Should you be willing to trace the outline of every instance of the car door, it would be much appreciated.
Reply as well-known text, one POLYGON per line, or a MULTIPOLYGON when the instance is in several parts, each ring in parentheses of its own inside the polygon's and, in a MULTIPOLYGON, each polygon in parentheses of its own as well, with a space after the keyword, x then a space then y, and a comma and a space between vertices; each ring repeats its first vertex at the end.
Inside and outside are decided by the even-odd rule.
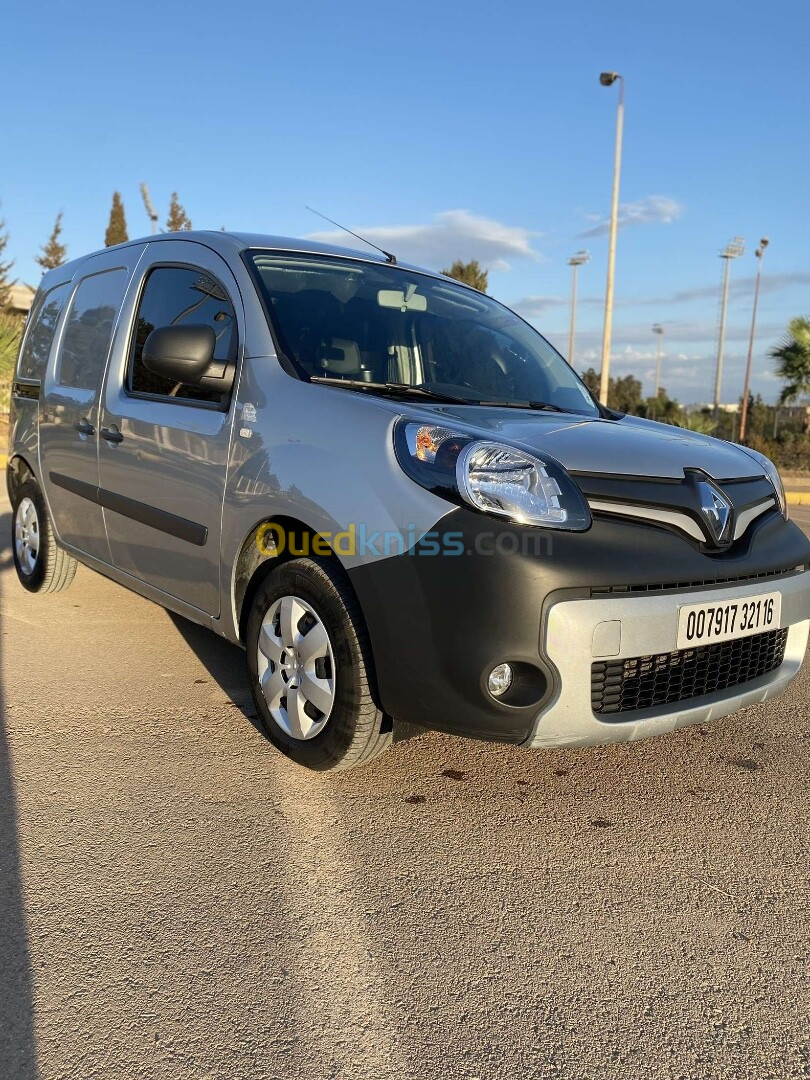
POLYGON ((102 510, 97 500, 98 470, 98 413, 100 388, 127 286, 145 244, 105 252, 82 263, 72 283, 70 296, 56 333, 57 340, 47 365, 41 392, 39 423, 40 478, 57 535, 63 543, 105 563, 111 562, 102 510))
POLYGON ((231 402, 244 317, 237 284, 225 261, 205 245, 175 239, 151 243, 141 265, 124 313, 129 328, 112 357, 103 397, 101 423, 112 437, 99 442, 99 485, 112 561, 117 568, 210 616, 220 614, 220 530, 231 426, 231 402), (212 373, 201 389, 176 386, 147 370, 142 361, 143 344, 151 331, 162 326, 204 324, 214 328, 216 343, 212 373))

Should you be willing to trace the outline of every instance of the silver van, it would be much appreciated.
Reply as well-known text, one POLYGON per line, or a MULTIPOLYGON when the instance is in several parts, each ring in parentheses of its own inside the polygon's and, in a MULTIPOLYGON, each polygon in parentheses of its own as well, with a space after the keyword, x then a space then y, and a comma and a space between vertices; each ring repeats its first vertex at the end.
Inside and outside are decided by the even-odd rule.
POLYGON ((342 769, 369 761, 411 725, 530 747, 595 744, 640 738, 715 718, 781 693, 800 670, 810 628, 810 544, 788 517, 780 476, 768 460, 749 449, 605 409, 543 337, 506 307, 460 283, 387 257, 262 235, 191 232, 150 238, 103 250, 45 274, 30 315, 15 375, 7 479, 13 509, 14 557, 20 581, 30 592, 53 592, 70 585, 78 561, 243 647, 256 708, 267 735, 284 754, 312 770, 342 769))

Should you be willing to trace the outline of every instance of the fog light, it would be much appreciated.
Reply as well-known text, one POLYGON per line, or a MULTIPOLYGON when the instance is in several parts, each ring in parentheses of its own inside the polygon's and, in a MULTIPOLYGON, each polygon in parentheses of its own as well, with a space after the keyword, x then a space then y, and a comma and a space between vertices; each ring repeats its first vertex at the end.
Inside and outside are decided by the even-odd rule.
POLYGON ((501 697, 510 687, 513 680, 513 674, 512 667, 507 663, 502 663, 493 668, 489 674, 487 684, 489 692, 495 697, 501 697))

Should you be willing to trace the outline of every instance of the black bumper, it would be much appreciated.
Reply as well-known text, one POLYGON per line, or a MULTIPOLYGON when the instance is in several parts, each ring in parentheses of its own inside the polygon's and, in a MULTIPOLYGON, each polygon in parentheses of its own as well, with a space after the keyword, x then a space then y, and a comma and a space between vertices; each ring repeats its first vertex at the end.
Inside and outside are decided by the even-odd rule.
POLYGON ((381 702, 386 712, 399 720, 472 737, 516 743, 526 740, 539 709, 552 697, 557 673, 543 653, 543 609, 559 598, 591 597, 596 590, 668 587, 689 588, 792 570, 810 563, 810 544, 800 529, 773 511, 760 517, 734 545, 721 554, 709 554, 676 533, 643 523, 596 517, 587 533, 571 533, 514 526, 460 507, 441 520, 441 531, 461 537, 462 554, 432 554, 435 544, 419 544, 409 552, 355 568, 349 574, 369 627, 381 702), (530 702, 510 704, 491 698, 484 682, 492 667, 505 660, 529 673, 530 702))

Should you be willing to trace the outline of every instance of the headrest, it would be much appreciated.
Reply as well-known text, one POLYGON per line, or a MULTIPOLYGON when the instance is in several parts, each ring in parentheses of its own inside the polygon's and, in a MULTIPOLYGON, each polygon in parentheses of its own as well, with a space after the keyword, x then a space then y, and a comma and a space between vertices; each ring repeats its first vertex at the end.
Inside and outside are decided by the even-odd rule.
POLYGON ((361 370, 361 354, 357 342, 341 339, 331 339, 330 345, 322 346, 318 351, 318 357, 320 365, 324 371, 339 375, 358 375, 361 370))

